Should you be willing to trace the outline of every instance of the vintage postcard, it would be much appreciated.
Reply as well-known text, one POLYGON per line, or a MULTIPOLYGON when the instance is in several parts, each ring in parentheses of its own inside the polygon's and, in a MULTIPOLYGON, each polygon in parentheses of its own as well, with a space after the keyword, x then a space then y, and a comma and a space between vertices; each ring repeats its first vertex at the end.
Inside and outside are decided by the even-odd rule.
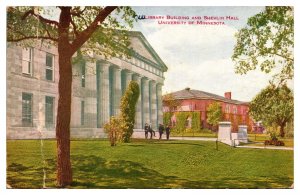
POLYGON ((6 189, 216 189, 294 189, 294 15, 295 9, 292 4, 279 6, 51 6, 6 6, 6 189))

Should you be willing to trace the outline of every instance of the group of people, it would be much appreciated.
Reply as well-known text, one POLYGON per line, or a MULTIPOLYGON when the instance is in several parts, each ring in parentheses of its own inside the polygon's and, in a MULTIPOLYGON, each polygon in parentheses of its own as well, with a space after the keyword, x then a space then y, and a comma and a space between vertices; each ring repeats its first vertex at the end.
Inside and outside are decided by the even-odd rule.
POLYGON ((144 127, 145 133, 145 139, 148 139, 148 135, 150 132, 150 139, 152 139, 153 135, 155 138, 155 132, 152 128, 151 124, 146 123, 144 127))
MULTIPOLYGON (((166 139, 169 140, 170 132, 170 127, 168 124, 166 127, 162 124, 159 124, 158 130, 159 134, 159 139, 163 138, 162 137, 162 133, 163 134, 165 130, 166 133, 166 139)), ((148 139, 148 135, 150 132, 150 138, 151 140, 153 136, 156 137, 155 135, 155 131, 152 128, 151 124, 146 123, 144 127, 145 133, 145 139, 148 139)))

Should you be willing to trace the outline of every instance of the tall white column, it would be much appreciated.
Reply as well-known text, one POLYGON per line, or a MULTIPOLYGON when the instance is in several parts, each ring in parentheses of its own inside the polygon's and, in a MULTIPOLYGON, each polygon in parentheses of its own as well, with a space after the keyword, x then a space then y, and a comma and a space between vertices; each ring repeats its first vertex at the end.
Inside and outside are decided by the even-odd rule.
POLYGON ((101 89, 102 103, 101 108, 102 106, 102 115, 101 113, 102 119, 102 124, 109 122, 109 108, 110 110, 109 95, 110 91, 109 86, 109 64, 105 63, 101 63, 102 76, 101 78, 102 84, 101 89))
POLYGON ((125 92, 129 84, 132 79, 132 77, 133 73, 128 71, 126 73, 126 87, 125 92))
POLYGON ((122 92, 121 89, 121 69, 118 67, 117 66, 114 70, 114 92, 115 90, 114 97, 114 115, 119 115, 120 113, 120 104, 122 92))
POLYGON ((158 120, 157 115, 157 98, 156 83, 155 81, 151 81, 151 122, 153 129, 158 129, 157 124, 158 120))
POLYGON ((143 115, 143 124, 144 122, 143 126, 146 123, 150 124, 149 109, 149 82, 148 78, 146 78, 144 77, 142 81, 143 89, 143 111, 142 109, 143 115))
POLYGON ((138 83, 140 91, 138 100, 136 105, 136 109, 135 124, 134 128, 137 129, 142 129, 142 114, 141 110, 142 112, 141 105, 142 105, 141 102, 141 76, 137 75, 136 76, 135 74, 133 79, 138 83))
POLYGON ((163 118, 162 103, 162 85, 163 84, 159 83, 157 85, 157 107, 158 111, 157 109, 158 124, 163 124, 163 118))

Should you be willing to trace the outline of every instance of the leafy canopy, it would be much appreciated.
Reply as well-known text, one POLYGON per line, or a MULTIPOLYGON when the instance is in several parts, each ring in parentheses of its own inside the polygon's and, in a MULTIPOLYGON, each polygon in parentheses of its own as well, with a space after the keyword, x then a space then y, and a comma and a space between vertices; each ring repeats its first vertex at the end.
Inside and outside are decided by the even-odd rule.
MULTIPOLYGON (((132 8, 124 6, 120 7, 79 6, 71 7, 70 12, 67 18, 61 21, 68 21, 70 18, 70 25, 67 32, 68 34, 68 43, 70 46, 72 54, 76 52, 80 48, 83 55, 90 54, 103 55, 106 57, 112 57, 125 55, 129 55, 129 50, 127 49, 130 43, 127 33, 128 29, 133 27, 136 15, 132 8)), ((43 44, 52 45, 56 45, 60 40, 59 26, 62 25, 59 18, 55 18, 58 12, 62 11, 65 7, 28 7, 20 6, 16 7, 7 7, 7 42, 15 42, 18 44, 26 47, 34 45, 36 43, 35 39, 41 39, 43 44)))
POLYGON ((294 58, 293 54, 294 42, 294 25, 293 8, 285 6, 278 6, 274 7, 266 7, 264 11, 248 19, 247 26, 239 31, 236 35, 237 40, 232 57, 232 60, 236 63, 235 68, 236 73, 245 74, 251 70, 255 70, 259 66, 262 72, 268 73, 273 70, 280 71, 279 73, 275 73, 274 78, 278 80, 279 83, 283 83, 287 80, 292 79, 294 74, 294 58))
POLYGON ((249 111, 250 109, 250 114, 254 119, 258 121, 262 120, 263 124, 266 126, 270 126, 275 125, 283 127, 287 124, 285 123, 292 121, 294 117, 294 102, 293 91, 284 85, 277 87, 273 84, 270 84, 257 95, 250 103, 249 111))
POLYGON ((181 101, 180 100, 175 98, 175 96, 172 93, 164 95, 162 99, 163 101, 163 105, 166 107, 168 107, 170 112, 172 112, 177 109, 177 107, 181 105, 181 101))

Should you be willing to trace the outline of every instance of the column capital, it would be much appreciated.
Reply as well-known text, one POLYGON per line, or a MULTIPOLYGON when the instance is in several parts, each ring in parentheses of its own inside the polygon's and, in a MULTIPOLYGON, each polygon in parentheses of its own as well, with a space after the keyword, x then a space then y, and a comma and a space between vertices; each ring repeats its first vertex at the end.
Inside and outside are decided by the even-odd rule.
POLYGON ((126 73, 132 75, 134 73, 132 72, 127 71, 129 72, 126 73))
POLYGON ((124 72, 129 75, 133 75, 133 71, 132 73, 131 71, 127 69, 123 69, 124 72))
POLYGON ((142 78, 142 76, 138 74, 133 74, 133 80, 139 81, 140 82, 142 78))
POLYGON ((102 60, 101 65, 104 67, 110 67, 111 65, 109 62, 103 61, 102 60))
POLYGON ((114 66, 114 69, 117 71, 121 72, 123 69, 122 68, 118 66, 114 66))
POLYGON ((140 74, 136 73, 134 73, 133 76, 138 78, 142 78, 142 76, 140 74))
POLYGON ((144 75, 141 79, 146 82, 149 82, 151 80, 147 77, 144 77, 144 75))
POLYGON ((161 83, 156 83, 157 88, 158 87, 162 87, 164 85, 161 83))
POLYGON ((156 85, 157 83, 157 81, 153 80, 149 80, 149 83, 153 84, 151 85, 156 85))
POLYGON ((95 61, 97 62, 95 63, 100 63, 101 65, 105 65, 110 66, 111 65, 110 62, 107 61, 103 59, 99 59, 95 61))

